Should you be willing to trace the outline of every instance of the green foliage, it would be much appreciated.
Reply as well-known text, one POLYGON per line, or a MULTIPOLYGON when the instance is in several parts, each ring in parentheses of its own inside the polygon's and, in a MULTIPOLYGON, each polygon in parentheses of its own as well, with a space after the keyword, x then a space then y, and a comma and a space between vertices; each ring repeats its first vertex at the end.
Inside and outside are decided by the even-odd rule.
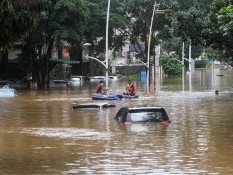
POLYGON ((216 49, 211 48, 213 47, 209 47, 207 48, 206 48, 205 52, 205 56, 204 54, 202 59, 211 60, 216 60, 223 61, 222 58, 224 58, 224 55, 221 53, 222 52, 216 49))
POLYGON ((2 0, 0 3, 0 21, 1 25, 0 30, 1 35, 0 36, 0 48, 6 49, 14 44, 14 42, 18 41, 27 35, 31 30, 35 28, 38 23, 40 15, 40 13, 44 8, 44 7, 47 3, 46 1, 40 0, 37 3, 33 4, 32 2, 30 7, 28 4, 27 8, 21 3, 22 4, 16 2, 18 1, 6 0, 2 0))
MULTIPOLYGON (((176 54, 180 57, 182 57, 182 47, 183 41, 184 43, 184 53, 186 58, 189 54, 189 49, 190 41, 189 41, 184 42, 184 40, 180 37, 172 36, 170 38, 166 40, 161 43, 162 49, 164 52, 169 53, 175 51, 176 54)), ((204 50, 202 45, 198 44, 194 44, 194 46, 191 39, 192 52, 191 55, 193 59, 197 58, 202 54, 203 50, 204 50)))
MULTIPOLYGON (((70 44, 81 50, 83 34, 86 26, 86 20, 88 17, 89 11, 86 7, 86 0, 51 0, 51 2, 41 14, 36 27, 33 31, 28 34, 24 41, 28 46, 28 50, 29 56, 21 57, 29 62, 28 67, 30 64, 30 69, 35 70, 37 77, 38 84, 41 84, 40 88, 44 88, 45 82, 45 78, 49 70, 47 69, 48 65, 48 61, 51 57, 52 51, 55 43, 57 48, 59 52, 63 46, 62 41, 66 41, 70 44), (37 55, 33 56, 30 56, 30 53, 37 51, 37 55), (44 47, 47 47, 47 51, 45 53, 44 47)), ((77 58, 77 55, 71 54, 72 58, 77 58)), ((50 64, 49 68, 51 69, 54 65, 50 64)), ((61 54, 59 54, 60 59, 61 54)))
MULTIPOLYGON (((92 44, 92 46, 91 50, 95 50, 97 54, 101 52, 105 52, 106 34, 106 16, 108 1, 88 0, 87 3, 88 8, 90 12, 88 17, 86 26, 83 38, 85 44, 85 42, 87 42, 92 44), (94 47, 94 42, 97 41, 97 37, 98 39, 98 45, 94 47)), ((130 19, 126 17, 126 11, 124 11, 125 3, 127 3, 122 1, 116 0, 118 1, 111 1, 110 7, 109 28, 109 39, 108 37, 109 43, 108 42, 109 48, 114 49, 114 51, 118 51, 122 49, 121 48, 124 42, 129 35, 127 35, 129 34, 122 32, 127 30, 129 20, 130 19), (120 29, 118 30, 121 31, 121 35, 115 35, 115 33, 116 29, 120 29)))
MULTIPOLYGON (((100 75, 98 76, 105 75, 106 71, 106 69, 102 64, 97 61, 94 61, 93 64, 92 70, 93 68, 93 74, 96 75, 100 75)), ((105 59, 105 57, 103 56, 99 56, 97 57, 100 61, 104 61, 105 59)))
POLYGON ((126 77, 129 79, 135 79, 139 78, 139 74, 133 74, 126 77))
POLYGON ((220 0, 207 0, 203 1, 195 0, 177 0, 173 1, 164 2, 170 4, 174 14, 170 17, 172 30, 171 34, 171 38, 178 37, 182 38, 182 41, 187 41, 191 38, 193 48, 192 52, 192 57, 194 58, 201 54, 202 51, 206 48, 211 47, 219 53, 217 54, 223 56, 215 56, 219 61, 223 60, 227 62, 233 62, 232 59, 233 52, 232 48, 233 42, 233 31, 232 22, 233 18, 232 11, 233 13, 232 1, 220 0), (199 46, 196 48, 193 46, 199 46))
POLYGON ((171 37, 171 38, 165 41, 161 42, 161 47, 163 51, 169 54, 169 53, 174 52, 181 57, 182 51, 182 39, 179 37, 171 37))
POLYGON ((205 21, 205 29, 201 32, 203 32, 203 37, 205 41, 207 46, 211 46, 214 50, 218 51, 218 55, 223 55, 220 57, 220 61, 224 61, 228 63, 232 63, 233 61, 233 56, 232 58, 233 52, 232 48, 233 42, 233 36, 232 19, 233 21, 232 14, 232 2, 223 0, 214 0, 211 4, 209 8, 210 9, 205 21))
POLYGON ((62 80, 66 79, 66 74, 65 67, 61 64, 57 64, 50 73, 50 80, 62 80))
MULTIPOLYGON (((20 59, 24 59, 24 66, 30 65, 32 70, 38 71, 38 74, 46 76, 47 59, 51 57, 51 52, 55 40, 57 48, 62 48, 61 41, 66 41, 81 52, 83 42, 88 42, 92 44, 92 50, 95 50, 98 54, 105 51, 106 15, 108 1, 90 0, 17 0, 13 1, 9 0, 2 0, 0 3, 0 19, 1 25, 0 48, 7 48, 15 42, 27 36, 25 40, 29 50, 25 48, 25 52, 20 59), (42 55, 42 49, 44 45, 48 46, 48 51, 42 55), (93 44, 99 38, 98 45, 93 44)), ((158 40, 162 40, 161 44, 163 51, 169 52, 174 51, 181 57, 182 42, 185 42, 185 56, 188 55, 188 43, 191 38, 192 44, 192 57, 195 58, 202 54, 203 51, 206 50, 206 57, 210 59, 220 60, 229 63, 233 63, 233 29, 232 25, 233 17, 233 11, 232 0, 228 1, 224 0, 163 0, 156 9, 163 10, 168 8, 172 8, 172 14, 155 14, 152 29, 152 34, 151 55, 154 50, 154 45, 158 44, 158 40), (205 49, 210 47, 213 51, 205 49), (157 36, 153 35, 156 31, 157 36)), ((145 58, 147 48, 148 36, 151 19, 153 6, 156 1, 140 0, 116 0, 111 2, 110 8, 109 29, 109 47, 115 51, 120 51, 126 40, 134 42, 140 38, 141 42, 145 42, 145 49, 140 52, 141 59, 145 58), (119 34, 115 35, 116 28, 119 34)), ((178 75, 179 71, 175 67, 179 62, 173 60, 165 59, 163 61, 169 75, 178 75)), ((94 70, 98 74, 104 74, 105 70, 102 65, 94 61, 94 70)), ((75 54, 71 54, 73 59, 78 57, 75 54)))
MULTIPOLYGON (((137 51, 139 53, 138 57, 139 55, 142 61, 145 57, 147 50, 148 36, 151 23, 151 19, 153 11, 153 6, 155 2, 156 1, 134 0, 126 0, 128 1, 123 1, 122 6, 121 8, 118 8, 120 14, 124 13, 124 17, 125 21, 121 20, 122 23, 119 31, 123 38, 126 38, 127 35, 129 40, 132 43, 138 43, 138 39, 141 42, 145 43, 145 49, 141 49, 137 51)), ((152 26, 152 42, 150 51, 152 55, 154 51, 154 45, 158 43, 158 39, 160 39, 164 40, 168 38, 169 38, 170 26, 171 22, 168 17, 170 15, 165 13, 164 15, 156 14, 154 16, 154 20, 152 26), (157 38, 153 37, 156 31, 157 35, 157 38)), ((155 8, 157 9, 161 9, 165 10, 169 7, 168 3, 161 3, 160 5, 155 8)), ((117 42, 121 45, 123 43, 117 42)), ((122 18, 117 18, 120 19, 122 18)))
POLYGON ((202 60, 200 61, 196 61, 195 64, 195 68, 205 68, 206 66, 206 60, 202 60))
POLYGON ((166 54, 162 54, 161 57, 161 59, 163 70, 165 74, 165 75, 170 76, 180 76, 182 73, 182 65, 179 61, 179 59, 177 55, 173 54, 172 55, 166 54))
POLYGON ((184 11, 179 11, 175 13, 174 22, 173 21, 174 33, 175 35, 181 37, 183 41, 189 41, 190 39, 192 40, 192 44, 195 45, 204 44, 202 38, 202 30, 204 29, 203 12, 198 9, 194 7, 190 7, 188 10, 184 11))
POLYGON ((48 16, 48 30, 47 32, 51 33, 57 40, 58 41, 64 40, 68 42, 69 43, 78 45, 81 44, 82 40, 82 36, 84 32, 85 28, 86 20, 88 18, 89 10, 86 6, 85 1, 83 0, 56 0, 51 6, 51 8, 47 10, 48 16))
MULTIPOLYGON (((174 34, 181 37, 184 41, 190 39, 195 40, 195 39, 200 42, 201 32, 204 26, 203 25, 205 22, 206 15, 208 14, 209 10, 209 6, 212 0, 198 1, 200 0, 176 0, 175 2, 171 2, 172 5, 173 15, 171 16, 172 20, 172 26, 174 30, 174 34)), ((192 42, 195 43, 199 43, 197 42, 192 42)))

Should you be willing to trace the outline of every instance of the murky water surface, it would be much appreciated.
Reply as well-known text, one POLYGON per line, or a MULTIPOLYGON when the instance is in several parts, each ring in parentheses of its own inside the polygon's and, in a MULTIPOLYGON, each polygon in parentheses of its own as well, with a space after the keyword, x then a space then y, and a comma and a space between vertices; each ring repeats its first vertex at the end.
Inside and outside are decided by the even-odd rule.
MULTIPOLYGON (((14 98, 0 98, 0 174, 61 174, 65 175, 76 174, 171 174, 233 174, 233 118, 232 114, 233 98, 233 71, 221 71, 216 70, 200 71, 196 70, 190 82, 189 75, 185 76, 184 84, 181 78, 163 78, 155 85, 151 84, 151 95, 146 95, 146 83, 139 80, 135 81, 140 99, 117 101, 107 101, 117 106, 111 109, 96 111, 81 111, 73 110, 72 106, 76 104, 95 102, 91 98, 98 81, 84 82, 69 87, 61 86, 52 86, 49 91, 32 91, 18 90, 18 96, 14 98), (147 105, 161 106, 165 108, 172 122, 169 126, 154 123, 134 124, 127 124, 118 123, 112 119, 120 107, 125 106, 147 105), (215 89, 219 89, 219 96, 215 95, 215 89), (217 76, 222 73, 225 76, 217 76)), ((125 81, 119 80, 110 80, 110 93, 121 93, 124 89, 125 81)))

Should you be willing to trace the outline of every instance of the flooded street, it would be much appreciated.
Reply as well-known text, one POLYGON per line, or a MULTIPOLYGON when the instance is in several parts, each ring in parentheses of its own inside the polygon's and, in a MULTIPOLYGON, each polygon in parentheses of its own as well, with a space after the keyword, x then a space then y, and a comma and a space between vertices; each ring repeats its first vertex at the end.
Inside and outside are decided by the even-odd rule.
MULTIPOLYGON (((116 107, 104 110, 80 111, 72 109, 73 105, 101 101, 94 101, 90 98, 97 85, 98 81, 82 82, 81 84, 65 86, 52 86, 49 91, 23 90, 18 89, 18 96, 11 98, 0 98, 0 175, 15 174, 19 175, 32 174, 60 174, 64 175, 77 174, 125 174, 129 175, 140 174, 213 174, 233 174, 233 117, 232 113, 233 101, 233 71, 206 70, 196 70, 190 82, 189 75, 185 75, 185 82, 182 82, 182 78, 163 78, 158 85, 151 85, 151 95, 146 95, 146 82, 133 81, 137 86, 139 99, 116 101, 106 101, 116 105, 116 107), (165 108, 171 121, 170 125, 163 125, 156 123, 130 124, 119 123, 113 119, 118 109, 124 106, 136 106, 138 105, 150 105, 161 106, 165 108), (215 90, 219 90, 219 94, 215 95, 215 90)), ((127 80, 110 80, 110 93, 122 93, 127 80)))

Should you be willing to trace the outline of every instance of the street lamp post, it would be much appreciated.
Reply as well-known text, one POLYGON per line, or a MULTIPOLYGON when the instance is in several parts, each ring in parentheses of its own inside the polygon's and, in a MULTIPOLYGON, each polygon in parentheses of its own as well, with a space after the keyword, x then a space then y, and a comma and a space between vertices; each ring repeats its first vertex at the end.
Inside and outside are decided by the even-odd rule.
POLYGON ((190 38, 189 49, 189 66, 190 76, 192 73, 191 60, 191 40, 190 38))
POLYGON ((147 67, 146 65, 147 71, 147 93, 149 96, 149 70, 150 64, 149 66, 150 52, 150 46, 151 40, 152 28, 154 16, 155 11, 155 7, 160 5, 161 4, 156 4, 156 0, 154 4, 153 11, 151 21, 150 29, 149 36, 148 46, 147 61, 147 65, 146 63, 147 67))
MULTIPOLYGON (((185 60, 189 62, 189 68, 190 66, 191 68, 192 64, 190 57, 189 59, 185 58, 184 47, 184 41, 182 44, 182 61, 179 60, 175 58, 171 58, 174 60, 178 61, 182 66, 182 78, 183 92, 184 90, 184 66, 185 68, 184 62, 185 60)), ((191 72, 190 70, 189 80, 190 88, 191 86, 191 72)))
POLYGON ((108 35, 109 23, 109 19, 110 5, 110 0, 108 0, 107 16, 106 23, 106 43, 105 54, 106 68, 106 86, 108 89, 108 35))
POLYGON ((189 72, 190 70, 189 79, 189 83, 190 89, 191 91, 191 87, 192 73, 192 66, 191 53, 191 40, 190 38, 189 49, 189 72))
POLYGON ((184 50, 184 43, 183 41, 182 48, 182 64, 181 62, 182 66, 182 82, 183 92, 184 90, 184 61, 185 57, 184 50))
MULTIPOLYGON (((107 14, 106 23, 106 43, 105 47, 106 45, 105 50, 105 60, 103 61, 99 60, 98 58, 92 57, 88 55, 86 55, 87 58, 92 59, 100 63, 105 67, 106 71, 106 87, 108 88, 109 85, 108 80, 108 37, 109 21, 110 5, 110 0, 108 0, 107 14)), ((85 43, 84 46, 91 46, 87 43, 85 43)))
POLYGON ((148 46, 147 61, 146 65, 147 69, 147 93, 149 96, 149 90, 150 92, 149 85, 149 72, 150 64, 149 66, 150 54, 150 46, 151 42, 152 28, 154 17, 155 12, 160 13, 172 12, 171 11, 170 9, 162 10, 155 10, 155 7, 159 7, 160 4, 157 4, 156 1, 155 1, 153 9, 152 17, 151 18, 151 22, 149 36, 148 46))

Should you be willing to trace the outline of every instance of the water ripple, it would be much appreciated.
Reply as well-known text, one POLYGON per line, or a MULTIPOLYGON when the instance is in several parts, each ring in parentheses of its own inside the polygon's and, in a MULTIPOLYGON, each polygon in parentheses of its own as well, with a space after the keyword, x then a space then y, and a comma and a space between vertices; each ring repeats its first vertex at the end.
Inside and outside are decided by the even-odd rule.
POLYGON ((81 139, 98 140, 107 140, 111 139, 111 135, 112 136, 110 132, 99 132, 92 129, 86 129, 68 128, 33 128, 29 129, 23 129, 22 133, 26 133, 37 136, 53 137, 63 139, 81 139))

